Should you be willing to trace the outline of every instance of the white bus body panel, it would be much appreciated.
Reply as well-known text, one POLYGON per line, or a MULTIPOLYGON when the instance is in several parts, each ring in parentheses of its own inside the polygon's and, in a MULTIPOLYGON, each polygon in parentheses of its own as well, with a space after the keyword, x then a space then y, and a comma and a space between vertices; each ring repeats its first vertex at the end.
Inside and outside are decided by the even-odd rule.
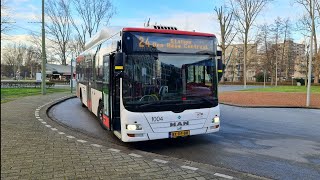
MULTIPOLYGON (((80 83, 79 82, 79 87, 78 87, 81 92, 79 91, 82 95, 82 100, 84 105, 85 104, 87 107, 88 105, 88 103, 87 99, 88 101, 87 94, 87 86, 80 83)), ((79 95, 80 97, 80 94, 79 95)))
POLYGON ((98 113, 97 113, 99 105, 99 100, 102 99, 102 92, 93 88, 91 88, 91 95, 92 107, 92 111, 97 117, 98 115, 98 113))

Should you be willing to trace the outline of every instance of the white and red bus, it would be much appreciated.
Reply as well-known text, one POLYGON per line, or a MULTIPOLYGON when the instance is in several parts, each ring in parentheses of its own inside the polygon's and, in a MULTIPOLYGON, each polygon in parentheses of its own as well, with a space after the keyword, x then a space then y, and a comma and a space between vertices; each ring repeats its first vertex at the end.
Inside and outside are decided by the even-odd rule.
POLYGON ((77 79, 77 95, 80 99, 83 106, 87 108, 97 116, 102 127, 111 131, 124 142, 129 142, 181 137, 193 135, 217 132, 220 127, 220 114, 217 89, 219 72, 218 64, 222 64, 217 58, 217 40, 214 34, 178 30, 174 27, 152 26, 152 28, 123 28, 116 32, 109 29, 104 29, 94 36, 85 46, 85 51, 78 56, 76 69, 77 79))

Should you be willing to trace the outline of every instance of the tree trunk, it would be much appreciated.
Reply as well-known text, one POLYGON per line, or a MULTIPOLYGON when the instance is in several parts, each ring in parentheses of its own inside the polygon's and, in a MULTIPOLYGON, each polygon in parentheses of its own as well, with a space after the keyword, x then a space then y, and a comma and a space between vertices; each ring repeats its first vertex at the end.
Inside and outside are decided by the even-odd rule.
POLYGON ((320 66, 320 58, 318 54, 317 39, 315 38, 317 38, 315 30, 314 31, 314 40, 315 54, 314 52, 315 56, 315 60, 314 65, 315 63, 314 69, 315 67, 314 74, 315 78, 314 79, 314 84, 319 84, 320 66))
MULTIPOLYGON (((278 82, 278 60, 277 51, 276 49, 276 54, 275 58, 276 62, 275 65, 276 63, 275 72, 275 86, 277 86, 278 82)), ((276 45, 277 47, 277 42, 276 45)))
MULTIPOLYGON (((223 61, 225 65, 226 64, 225 59, 225 50, 222 50, 222 55, 221 59, 222 57, 222 63, 223 61)), ((225 74, 223 70, 222 79, 221 77, 221 82, 225 82, 224 78, 225 74)))
POLYGON ((247 80, 246 66, 247 54, 247 45, 248 41, 247 43, 248 39, 248 30, 245 31, 245 37, 244 48, 244 52, 243 67, 243 74, 244 88, 246 88, 247 80))
POLYGON ((30 69, 30 77, 32 80, 33 76, 33 68, 31 64, 30 69))

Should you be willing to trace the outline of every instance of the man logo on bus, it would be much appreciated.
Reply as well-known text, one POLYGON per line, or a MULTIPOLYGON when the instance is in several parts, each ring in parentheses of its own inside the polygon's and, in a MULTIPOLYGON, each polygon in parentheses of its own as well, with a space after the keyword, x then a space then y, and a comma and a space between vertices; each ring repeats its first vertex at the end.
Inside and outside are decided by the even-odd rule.
POLYGON ((184 121, 180 122, 174 122, 170 123, 170 127, 182 126, 186 126, 189 125, 189 121, 184 121))

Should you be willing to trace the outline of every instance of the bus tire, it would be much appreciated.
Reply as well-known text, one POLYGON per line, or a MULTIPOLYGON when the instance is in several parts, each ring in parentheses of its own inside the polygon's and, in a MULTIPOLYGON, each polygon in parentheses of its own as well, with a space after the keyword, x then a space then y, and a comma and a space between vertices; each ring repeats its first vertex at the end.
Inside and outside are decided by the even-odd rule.
POLYGON ((103 123, 103 112, 104 106, 102 101, 100 101, 99 104, 97 114, 99 122, 102 128, 106 130, 108 129, 103 123))
POLYGON ((86 107, 86 106, 83 102, 82 93, 80 89, 80 99, 82 106, 82 107, 86 107))

